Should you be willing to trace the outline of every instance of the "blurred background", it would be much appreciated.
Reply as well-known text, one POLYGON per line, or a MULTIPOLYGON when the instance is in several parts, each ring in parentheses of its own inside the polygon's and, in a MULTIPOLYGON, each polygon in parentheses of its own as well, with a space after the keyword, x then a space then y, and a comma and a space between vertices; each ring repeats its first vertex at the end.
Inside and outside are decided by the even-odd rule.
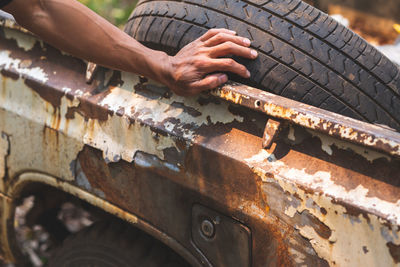
POLYGON ((87 6, 91 9, 105 18, 112 23, 120 28, 124 28, 123 27, 130 14, 134 8, 138 0, 78 0, 87 6))

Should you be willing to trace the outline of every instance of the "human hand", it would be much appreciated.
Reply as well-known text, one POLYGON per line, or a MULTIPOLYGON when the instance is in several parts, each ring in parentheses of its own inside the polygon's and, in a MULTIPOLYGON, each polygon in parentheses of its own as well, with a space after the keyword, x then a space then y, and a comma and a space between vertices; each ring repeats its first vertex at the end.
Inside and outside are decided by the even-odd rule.
POLYGON ((235 32, 225 29, 211 29, 201 37, 185 46, 174 57, 169 57, 166 61, 166 77, 163 82, 173 91, 177 94, 183 96, 194 95, 206 90, 212 89, 225 83, 228 79, 227 75, 219 72, 231 72, 239 75, 245 78, 250 78, 250 73, 246 67, 229 58, 222 58, 228 55, 233 55, 251 59, 257 58, 257 52, 249 48, 250 44, 250 39, 237 36, 235 32))

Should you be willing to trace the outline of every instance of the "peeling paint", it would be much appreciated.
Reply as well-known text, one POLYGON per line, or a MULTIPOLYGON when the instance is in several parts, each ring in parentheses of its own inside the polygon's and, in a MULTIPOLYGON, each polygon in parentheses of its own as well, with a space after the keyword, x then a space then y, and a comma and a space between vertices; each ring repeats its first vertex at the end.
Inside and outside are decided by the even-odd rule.
POLYGON ((194 134, 194 130, 185 129, 182 126, 186 124, 193 125, 198 128, 199 126, 220 123, 226 124, 235 121, 241 122, 244 120, 241 116, 233 114, 226 109, 221 109, 214 103, 208 103, 206 108, 202 106, 198 103, 198 96, 190 97, 182 97, 174 95, 170 98, 156 99, 151 99, 137 94, 133 94, 133 84, 139 83, 137 75, 131 75, 123 73, 124 84, 120 88, 116 87, 112 88, 111 93, 106 96, 99 104, 102 106, 110 107, 112 111, 117 112, 117 110, 122 108, 130 113, 126 115, 131 116, 137 115, 138 119, 142 121, 150 120, 155 124, 161 124, 166 128, 173 130, 180 130, 185 138, 193 138, 194 134), (200 116, 193 116, 180 107, 172 108, 172 103, 181 103, 196 110, 202 111, 200 116), (171 118, 177 119, 180 123, 172 128, 171 123, 167 120, 171 118), (214 111, 218 108, 218 112, 214 111))
MULTIPOLYGON (((76 156, 82 148, 84 144, 78 139, 81 132, 77 130, 82 128, 81 122, 75 121, 68 122, 61 118, 60 113, 66 112, 66 109, 55 110, 53 106, 43 101, 37 93, 32 90, 24 90, 26 86, 23 79, 14 80, 12 79, 7 79, 0 84, 0 95, 6 95, 7 99, 0 100, 0 131, 12 132, 12 136, 10 136, 10 144, 9 167, 10 177, 13 177, 15 171, 22 169, 45 169, 52 172, 55 176, 62 177, 67 180, 74 180, 73 174, 67 165, 61 164, 64 162, 71 162, 76 156), (72 132, 74 133, 74 142, 67 136, 72 132), (64 131, 58 132, 55 130, 58 127, 62 127, 64 131), (43 144, 43 147, 37 144, 43 144)), ((68 100, 65 96, 62 100, 72 106, 78 103, 68 100)))
POLYGON ((246 160, 250 167, 263 179, 264 183, 271 183, 278 184, 285 192, 289 193, 289 203, 292 196, 298 197, 301 201, 294 206, 290 205, 285 208, 285 213, 289 218, 307 211, 329 227, 332 233, 328 240, 319 235, 311 225, 296 225, 295 227, 301 235, 308 239, 319 256, 328 261, 331 265, 346 266, 374 266, 378 265, 376 255, 380 255, 379 266, 390 266, 395 264, 386 246, 387 241, 397 245, 400 244, 399 229, 400 200, 396 203, 390 203, 374 197, 368 197, 368 190, 360 185, 356 188, 348 191, 343 187, 335 184, 331 177, 330 173, 322 172, 317 172, 313 175, 308 174, 301 170, 291 168, 280 161, 274 162, 268 161, 269 153, 262 150, 257 154, 246 160), (339 204, 335 204, 334 200, 339 200, 369 211, 368 217, 361 215, 356 216, 347 213, 347 208, 339 204), (369 253, 365 254, 363 247, 368 247, 369 253), (308 193, 311 189, 316 193, 308 193), (307 187, 307 191, 301 189, 307 187), (348 251, 352 251, 351 256, 348 251), (275 174, 271 177, 270 173, 275 174))
POLYGON ((346 150, 350 150, 363 157, 369 161, 370 162, 372 162, 377 159, 384 158, 388 160, 388 161, 392 161, 390 157, 382 153, 374 151, 370 149, 366 149, 365 147, 359 146, 351 143, 336 139, 332 137, 321 134, 314 131, 308 130, 313 136, 318 137, 321 141, 321 146, 322 150, 326 152, 328 155, 332 156, 333 153, 332 146, 337 146, 335 147, 341 149, 346 150))
POLYGON ((264 113, 277 119, 287 120, 291 123, 310 129, 315 130, 334 137, 355 143, 363 146, 367 146, 400 158, 400 133, 375 125, 363 122, 347 117, 327 111, 301 103, 254 88, 236 83, 231 82, 212 91, 212 94, 234 103, 239 104, 264 113))
POLYGON ((4 28, 4 33, 6 38, 15 40, 18 46, 26 51, 28 51, 32 49, 38 41, 37 39, 30 35, 28 35, 25 33, 11 29, 4 28))
POLYGON ((10 52, 8 51, 0 51, 0 68, 5 69, 14 69, 19 73, 25 76, 28 76, 40 81, 44 83, 48 80, 47 74, 40 68, 38 67, 31 68, 23 67, 22 61, 18 59, 14 59, 10 57, 10 52))

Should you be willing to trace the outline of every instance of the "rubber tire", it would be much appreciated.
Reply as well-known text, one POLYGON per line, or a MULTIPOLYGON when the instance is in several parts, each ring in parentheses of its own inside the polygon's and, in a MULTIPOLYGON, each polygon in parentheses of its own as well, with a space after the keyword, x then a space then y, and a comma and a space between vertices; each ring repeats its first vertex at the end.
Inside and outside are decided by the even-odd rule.
POLYGON ((169 248, 157 240, 139 230, 119 221, 110 222, 102 221, 94 224, 67 238, 63 243, 51 257, 49 261, 49 267, 75 267, 84 266, 109 267, 113 266, 118 267, 154 267, 191 266, 169 248))
POLYGON ((250 79, 244 80, 234 75, 230 75, 231 79, 289 98, 360 120, 386 125, 400 131, 400 68, 359 36, 324 13, 300 0, 205 0, 165 1, 143 0, 138 3, 125 28, 127 33, 145 45, 154 49, 163 50, 172 55, 178 52, 182 47, 199 37, 211 28, 227 28, 235 31, 241 36, 247 37, 252 40, 252 47, 259 52, 259 57, 255 61, 236 59, 247 66, 252 75, 250 79))

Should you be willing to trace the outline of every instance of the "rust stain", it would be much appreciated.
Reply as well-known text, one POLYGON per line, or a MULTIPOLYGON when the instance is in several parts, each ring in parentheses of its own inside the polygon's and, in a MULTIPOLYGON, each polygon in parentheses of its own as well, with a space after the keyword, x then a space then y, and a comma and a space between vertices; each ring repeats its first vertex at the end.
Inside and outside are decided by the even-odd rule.
POLYGON ((27 79, 26 81, 25 79, 25 84, 37 93, 44 99, 48 102, 53 105, 54 109, 56 109, 60 106, 61 102, 61 98, 63 97, 64 93, 60 91, 56 90, 53 89, 53 88, 41 83, 41 82, 29 79, 27 79))
POLYGON ((0 73, 5 77, 11 78, 11 79, 15 80, 19 79, 19 75, 17 73, 13 72, 3 69, 2 69, 0 73))
POLYGON ((387 245, 389 249, 389 251, 393 259, 393 260, 396 264, 400 263, 400 245, 396 245, 391 242, 387 243, 387 245))

